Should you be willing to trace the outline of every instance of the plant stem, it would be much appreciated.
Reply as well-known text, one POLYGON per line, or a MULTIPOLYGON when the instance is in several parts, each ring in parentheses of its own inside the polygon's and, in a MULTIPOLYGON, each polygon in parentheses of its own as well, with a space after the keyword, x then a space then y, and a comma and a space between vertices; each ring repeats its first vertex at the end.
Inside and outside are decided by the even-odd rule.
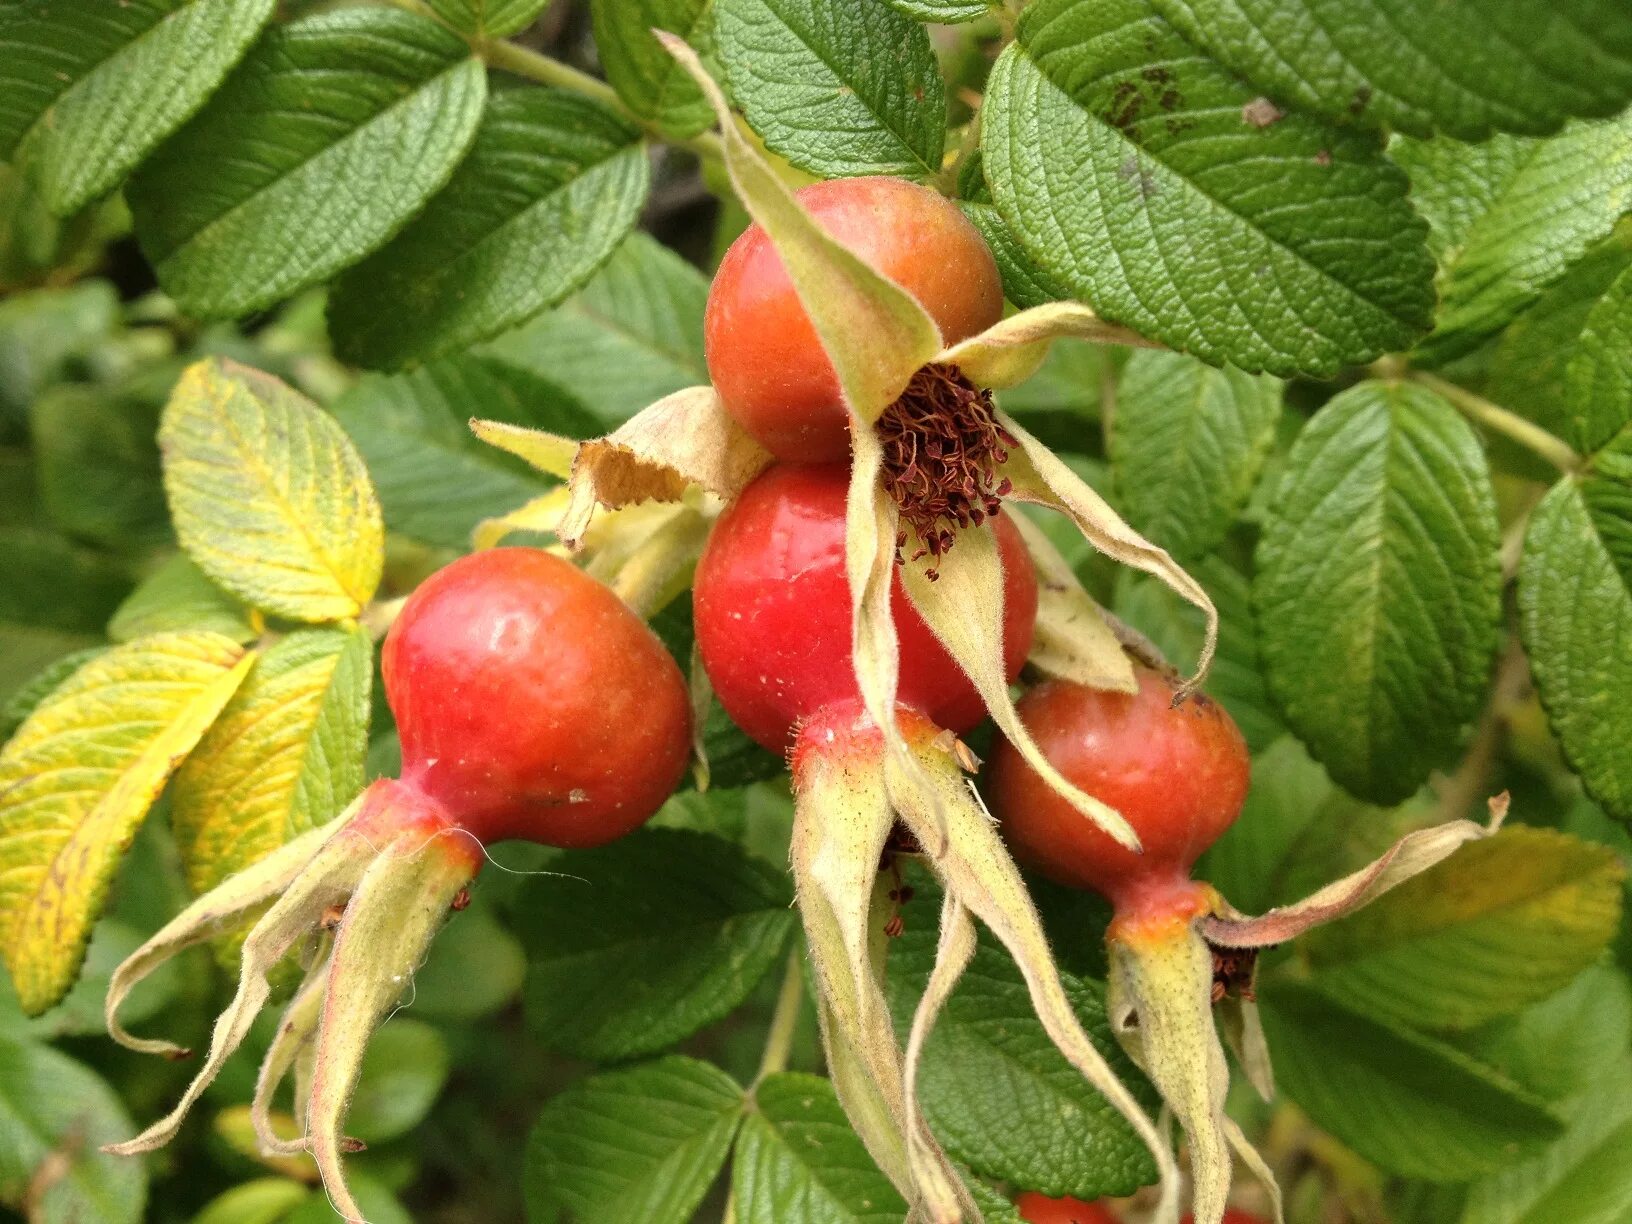
POLYGON ((1445 379, 1424 371, 1412 370, 1407 377, 1437 392, 1472 421, 1506 437, 1536 454, 1563 472, 1572 473, 1580 467, 1582 459, 1568 444, 1545 429, 1494 403, 1445 379))
POLYGON ((770 1025, 755 1083, 786 1069, 803 999, 804 986, 802 958, 797 947, 790 954, 770 1025))

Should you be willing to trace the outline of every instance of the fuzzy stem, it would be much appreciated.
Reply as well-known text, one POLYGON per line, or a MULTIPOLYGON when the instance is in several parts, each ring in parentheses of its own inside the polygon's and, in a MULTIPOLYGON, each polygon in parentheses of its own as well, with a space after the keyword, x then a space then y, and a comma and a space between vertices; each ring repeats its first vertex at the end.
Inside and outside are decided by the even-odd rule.
POLYGON ((784 976, 773 1013, 755 1083, 761 1082, 769 1076, 784 1071, 787 1066, 803 1000, 803 959, 798 948, 789 953, 784 976))
POLYGON ((1438 393, 1472 421, 1517 443, 1567 474, 1578 470, 1582 462, 1581 457, 1566 443, 1555 435, 1521 416, 1451 382, 1425 371, 1411 370, 1408 377, 1438 393))

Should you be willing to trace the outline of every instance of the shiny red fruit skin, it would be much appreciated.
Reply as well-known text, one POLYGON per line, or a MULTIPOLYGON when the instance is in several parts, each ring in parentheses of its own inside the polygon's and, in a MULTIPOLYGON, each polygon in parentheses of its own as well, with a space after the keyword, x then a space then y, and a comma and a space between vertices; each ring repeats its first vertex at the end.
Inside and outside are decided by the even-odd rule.
MULTIPOLYGON (((844 465, 783 465, 765 471, 718 520, 697 569, 693 589, 696 637, 706 671, 725 710, 747 734, 774 752, 787 749, 794 724, 835 703, 860 699, 853 669, 851 607, 844 559, 845 505, 848 471, 844 465)), ((926 715, 941 727, 962 733, 981 720, 985 710, 979 694, 910 604, 896 576, 891 603, 900 644, 899 703, 926 715)), ((1031 645, 1037 598, 1035 573, 1017 528, 1002 514, 993 518, 1005 576, 1005 667, 1010 678, 1018 674, 1031 645)))
MULTIPOLYGON (((804 462, 840 462, 848 457, 848 421, 834 370, 771 242, 759 225, 753 225, 733 243, 721 263, 710 290, 705 320, 705 348, 710 377, 730 414, 778 458, 804 462)), ((999 320, 1003 307, 1002 285, 993 256, 977 229, 950 201, 927 187, 892 177, 863 177, 822 182, 799 190, 796 197, 824 230, 874 268, 915 296, 935 321, 947 345, 979 333, 999 320)))
POLYGON ((1118 1217, 1109 1207, 1097 1202, 1087 1202, 1070 1196, 1051 1198, 1036 1192, 1025 1192, 1014 1201, 1020 1218, 1030 1224, 1120 1224, 1118 1217))
POLYGON ((672 792, 688 762, 691 719, 687 687, 672 657, 652 632, 611 590, 558 557, 530 548, 502 548, 462 557, 431 576, 407 601, 385 640, 382 664, 387 699, 396 717, 403 753, 402 782, 440 803, 455 823, 485 843, 514 838, 563 847, 593 846, 615 839, 646 821, 672 792))
POLYGON ((1195 861, 1237 818, 1247 793, 1250 763, 1245 742, 1230 716, 1214 701, 1198 694, 1173 708, 1173 685, 1159 673, 1141 667, 1137 695, 1104 692, 1061 681, 1048 681, 1030 690, 1017 705, 1021 717, 1045 755, 1071 783, 1122 812, 1141 839, 1145 854, 1137 855, 1113 841, 1047 785, 1006 741, 998 743, 988 768, 987 783, 990 805, 1016 855, 1059 883, 1100 891, 1125 911, 1135 908, 1136 895, 1182 885, 1195 861))

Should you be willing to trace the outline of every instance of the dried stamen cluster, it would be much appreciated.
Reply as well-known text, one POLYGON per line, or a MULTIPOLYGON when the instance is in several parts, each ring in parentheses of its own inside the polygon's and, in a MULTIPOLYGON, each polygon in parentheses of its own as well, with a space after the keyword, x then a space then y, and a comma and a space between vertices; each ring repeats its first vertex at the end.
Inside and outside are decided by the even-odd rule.
POLYGON ((922 545, 909 559, 932 558, 927 577, 936 578, 935 562, 953 545, 956 529, 978 525, 997 510, 1012 484, 996 474, 1017 442, 996 420, 991 393, 974 385, 955 365, 929 364, 918 370, 900 397, 882 415, 875 425, 882 447, 886 486, 899 508, 904 529, 897 537, 897 558, 914 533, 922 545))

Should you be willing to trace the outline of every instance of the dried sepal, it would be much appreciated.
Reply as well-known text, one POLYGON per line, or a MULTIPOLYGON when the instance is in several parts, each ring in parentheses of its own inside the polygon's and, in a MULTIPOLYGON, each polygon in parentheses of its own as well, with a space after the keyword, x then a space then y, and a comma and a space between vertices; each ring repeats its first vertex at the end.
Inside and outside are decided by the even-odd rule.
POLYGON ((944 555, 939 562, 940 578, 931 582, 925 572, 910 564, 901 567, 902 582, 911 602, 945 648, 970 679, 1002 733, 1040 776, 1089 820, 1121 844, 1138 851, 1140 839, 1121 813, 1069 783, 1046 757, 1018 716, 1011 698, 1004 663, 1004 588, 1001 559, 992 525, 985 523, 961 532, 957 547, 944 555))
POLYGON ((958 365, 972 380, 990 389, 1014 386, 1030 378, 1042 364, 1054 339, 1074 338, 1097 343, 1156 348, 1164 347, 1125 327, 1105 321, 1084 304, 1073 301, 1056 301, 1011 315, 980 334, 953 345, 936 356, 935 361, 958 365))
POLYGON ((1272 1224, 1284 1224, 1285 1217, 1282 1193, 1275 1174, 1235 1121, 1226 1115, 1223 1120, 1225 1137, 1236 1155, 1248 1168, 1264 1188, 1270 1203, 1272 1224))
POLYGON ((962 774, 956 759, 927 738, 917 746, 922 766, 919 775, 929 782, 932 792, 894 778, 891 791, 904 824, 921 839, 935 832, 934 812, 944 813, 947 843, 945 852, 930 863, 946 890, 985 924, 1008 950, 1026 981, 1034 1009, 1054 1045, 1121 1114, 1149 1148, 1159 1171, 1161 1191, 1152 1224, 1175 1224, 1178 1218, 1178 1173, 1173 1155, 1158 1129, 1091 1042, 1072 1009, 1052 957, 1042 925, 1019 872, 973 787, 962 774))
POLYGON ((1275 1094, 1275 1083, 1272 1063, 1257 1004, 1253 999, 1237 995, 1228 995, 1215 1005, 1215 1015, 1224 1041, 1247 1076, 1249 1082, 1264 1101, 1271 1101, 1275 1094))
POLYGON ((1133 663, 1097 602, 1086 592, 1069 565, 1041 527, 1021 512, 1009 516, 1020 532, 1038 574, 1038 603, 1033 642, 1026 662, 1048 676, 1096 689, 1133 694, 1138 686, 1133 663))
POLYGON ((722 92, 689 46, 672 34, 653 32, 700 86, 720 125, 726 168, 739 199, 776 248, 800 300, 834 366, 840 386, 853 414, 869 425, 901 394, 916 371, 941 349, 942 341, 934 321, 913 297, 825 233, 802 208, 759 151, 738 129, 722 92))
POLYGON ((494 420, 474 418, 468 422, 472 431, 481 441, 517 456, 536 469, 563 481, 569 477, 579 444, 577 440, 545 431, 494 420))
POLYGON ((1002 470, 1012 483, 1014 499, 1054 508, 1067 514, 1096 549, 1122 564, 1154 576, 1203 612, 1206 622, 1204 641, 1194 676, 1178 690, 1181 697, 1195 690, 1205 677, 1217 645, 1218 614, 1209 596, 1196 580, 1165 551, 1135 531, 1069 467, 1007 414, 1000 411, 997 418, 1016 440, 1017 446, 1002 470))
MULTIPOLYGON (((329 969, 329 948, 325 946, 308 971, 295 995, 287 1006, 259 1070, 251 1105, 251 1122, 263 1155, 278 1157, 298 1155, 307 1149, 304 1140, 285 1138, 277 1133, 272 1110, 274 1098, 282 1082, 309 1052, 318 1028, 329 969)), ((301 1131, 305 1129, 304 1095, 297 1090, 295 1097, 296 1121, 301 1131)))

